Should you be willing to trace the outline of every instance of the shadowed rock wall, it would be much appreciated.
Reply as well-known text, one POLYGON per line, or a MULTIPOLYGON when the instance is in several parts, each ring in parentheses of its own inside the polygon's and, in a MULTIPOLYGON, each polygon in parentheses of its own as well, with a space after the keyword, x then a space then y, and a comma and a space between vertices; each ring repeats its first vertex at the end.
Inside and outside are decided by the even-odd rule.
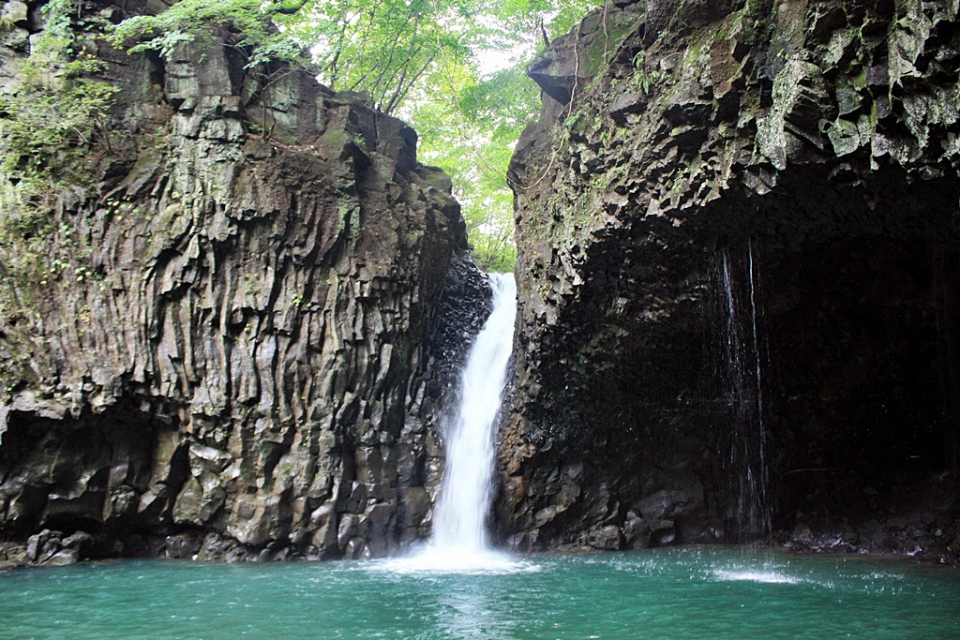
POLYGON ((617 1, 584 19, 573 33, 557 40, 528 71, 543 89, 543 115, 521 138, 510 170, 516 196, 520 305, 513 412, 503 434, 498 515, 503 536, 518 549, 575 546, 629 548, 675 543, 775 539, 799 547, 895 551, 955 559, 960 548, 958 521, 958 286, 958 69, 957 3, 792 1, 670 3, 617 1))
MULTIPOLYGON (((482 276, 467 258, 464 225, 447 176, 416 161, 416 133, 400 121, 374 111, 355 95, 334 93, 317 84, 310 71, 278 65, 246 70, 242 51, 226 40, 178 48, 170 63, 146 54, 127 56, 83 30, 81 51, 107 62, 102 77, 120 89, 110 116, 108 138, 85 154, 91 184, 61 188, 39 203, 49 220, 42 252, 29 261, 5 246, 0 325, 0 536, 17 542, 49 528, 27 551, 31 562, 81 555, 156 555, 251 558, 381 555, 429 532, 432 499, 441 466, 435 431, 445 392, 479 319, 459 308, 482 309, 488 296, 482 276), (91 535, 62 544, 63 538, 79 530, 91 535)), ((35 10, 10 26, 3 62, 12 83, 40 29, 35 10)), ((115 5, 86 3, 83 18, 123 16, 115 5)))

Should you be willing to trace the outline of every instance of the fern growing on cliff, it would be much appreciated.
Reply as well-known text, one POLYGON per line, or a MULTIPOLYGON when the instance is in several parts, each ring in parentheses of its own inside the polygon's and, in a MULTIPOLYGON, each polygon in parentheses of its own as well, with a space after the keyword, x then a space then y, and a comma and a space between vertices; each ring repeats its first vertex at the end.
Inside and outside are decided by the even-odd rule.
POLYGON ((90 146, 95 137, 108 146, 107 117, 116 89, 110 84, 97 78, 104 70, 104 63, 81 49, 72 23, 78 6, 74 0, 52 0, 42 7, 47 26, 25 59, 19 61, 13 80, 0 91, 0 142, 5 148, 5 157, 0 167, 7 176, 19 183, 58 181, 62 179, 74 182, 83 177, 76 172, 77 154, 90 146))
POLYGON ((2 167, 7 175, 21 181, 77 181, 80 177, 76 166, 78 159, 95 140, 108 147, 107 116, 116 88, 105 82, 94 80, 84 74, 100 69, 100 63, 91 57, 75 61, 63 67, 55 54, 33 54, 23 68, 11 90, 0 95, 0 136, 7 151, 2 167))

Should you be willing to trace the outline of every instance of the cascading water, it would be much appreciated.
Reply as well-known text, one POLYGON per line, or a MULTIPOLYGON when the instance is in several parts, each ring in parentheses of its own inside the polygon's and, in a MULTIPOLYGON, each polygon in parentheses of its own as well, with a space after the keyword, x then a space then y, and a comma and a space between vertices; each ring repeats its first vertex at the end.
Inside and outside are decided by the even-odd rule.
POLYGON ((491 507, 495 458, 496 434, 512 349, 516 304, 516 285, 512 274, 489 274, 493 295, 493 309, 471 348, 461 376, 458 408, 446 431, 446 455, 443 484, 435 514, 433 538, 428 546, 418 555, 388 563, 387 568, 400 572, 437 571, 450 572, 488 572, 525 570, 531 567, 490 550, 485 521, 491 507))
POLYGON ((766 465, 766 432, 762 369, 763 349, 759 333, 758 289, 752 241, 748 241, 745 259, 737 270, 726 249, 722 250, 717 275, 724 319, 722 347, 723 353, 722 379, 731 419, 728 454, 729 472, 736 504, 736 511, 733 518, 737 537, 742 540, 767 534, 772 530, 771 511, 768 496, 768 473, 766 465))
POLYGON ((516 287, 512 274, 489 274, 493 293, 493 310, 472 346, 461 378, 460 405, 447 434, 444 479, 435 518, 433 544, 436 549, 458 549, 468 552, 482 551, 488 547, 485 522, 492 498, 492 479, 495 457, 495 436, 503 392, 507 379, 507 367, 511 355, 516 307, 516 287))

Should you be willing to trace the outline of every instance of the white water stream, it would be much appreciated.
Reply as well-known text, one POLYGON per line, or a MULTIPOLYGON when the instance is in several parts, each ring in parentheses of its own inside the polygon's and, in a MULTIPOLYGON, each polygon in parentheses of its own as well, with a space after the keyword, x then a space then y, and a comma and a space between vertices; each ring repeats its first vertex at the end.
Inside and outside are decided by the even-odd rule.
POLYGON ((458 548, 467 552, 483 551, 489 546, 485 522, 492 498, 492 485, 495 457, 495 435, 507 377, 507 366, 511 355, 516 303, 516 289, 512 274, 490 274, 490 280, 493 291, 493 310, 471 348, 462 374, 460 406, 446 436, 446 455, 444 479, 434 523, 434 547, 441 549, 458 548))
POLYGON ((493 310, 470 349, 460 380, 459 408, 446 430, 444 479, 435 513, 432 541, 420 554, 387 563, 391 570, 403 572, 435 571, 452 572, 508 572, 531 569, 528 564, 517 562, 490 549, 486 521, 491 507, 498 421, 508 374, 508 366, 512 350, 514 324, 516 311, 516 285, 512 274, 489 274, 493 294, 493 310))

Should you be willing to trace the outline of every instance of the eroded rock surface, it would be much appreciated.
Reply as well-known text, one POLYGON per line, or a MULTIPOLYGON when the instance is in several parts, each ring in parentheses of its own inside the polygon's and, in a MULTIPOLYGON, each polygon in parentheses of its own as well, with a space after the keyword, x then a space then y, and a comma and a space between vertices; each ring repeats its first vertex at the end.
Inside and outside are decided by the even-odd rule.
POLYGON ((511 170, 517 201, 519 317, 513 414, 503 433, 499 519, 502 535, 518 549, 585 545, 601 549, 777 537, 795 547, 891 550, 954 560, 958 557, 960 456, 957 295, 960 288, 958 145, 960 43, 956 2, 848 3, 829 0, 683 3, 617 0, 590 16, 529 68, 543 89, 544 113, 520 140, 511 170))
MULTIPOLYGON (((19 543, 0 556, 48 564, 54 557, 140 555, 237 559, 382 555, 428 533, 441 462, 435 429, 451 374, 478 320, 458 308, 482 309, 489 294, 467 255, 463 222, 447 176, 416 161, 416 133, 399 120, 374 111, 357 96, 332 92, 317 84, 310 70, 277 65, 246 70, 241 49, 221 43, 180 47, 166 64, 154 55, 121 53, 84 31, 81 51, 107 63, 97 78, 118 87, 107 138, 86 154, 91 183, 61 188, 36 205, 49 220, 37 255, 18 255, 8 244, 0 261, 0 536, 19 543)), ((16 1, 3 5, 14 24, 5 34, 3 82, 13 82, 43 24, 25 17, 16 1)), ((85 2, 83 18, 120 19, 121 7, 85 2)))

